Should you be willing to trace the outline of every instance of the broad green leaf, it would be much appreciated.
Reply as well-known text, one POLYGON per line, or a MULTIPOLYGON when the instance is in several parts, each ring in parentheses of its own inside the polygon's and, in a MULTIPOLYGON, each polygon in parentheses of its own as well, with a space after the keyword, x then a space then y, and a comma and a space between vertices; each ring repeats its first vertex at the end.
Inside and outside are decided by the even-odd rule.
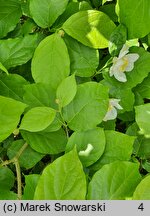
POLYGON ((8 190, 0 189, 0 200, 17 200, 17 194, 13 192, 8 190))
MULTIPOLYGON (((57 109, 58 107, 56 103, 55 104, 56 95, 55 97, 56 93, 53 90, 41 83, 33 83, 35 84, 31 84, 24 86, 24 88, 25 92, 23 98, 25 103, 29 105, 30 108, 37 107, 41 107, 45 106, 50 107, 57 109)), ((62 124, 61 121, 59 114, 60 113, 56 113, 55 119, 53 121, 44 131, 51 132, 51 131, 55 131, 59 130, 62 124)))
POLYGON ((81 1, 80 3, 79 1, 79 9, 80 11, 89 10, 93 9, 91 5, 90 6, 90 2, 85 1, 81 1))
POLYGON ((25 175, 25 184, 23 196, 23 200, 33 200, 35 191, 40 175, 36 174, 32 174, 30 175, 25 175))
POLYGON ((32 132, 36 132, 41 131, 48 127, 53 121, 55 117, 56 113, 57 112, 53 109, 49 107, 35 107, 31 109, 26 113, 25 114, 21 122, 20 129, 26 130, 32 132))
POLYGON ((142 166, 144 169, 145 170, 150 173, 150 164, 149 160, 143 160, 142 162, 142 166))
POLYGON ((0 43, 0 60, 3 65, 8 69, 11 67, 15 67, 15 66, 24 64, 25 63, 30 60, 33 55, 34 51, 38 44, 38 34, 33 34, 35 35, 27 35, 23 37, 10 39, 1 40, 0 43))
POLYGON ((0 142, 7 138, 16 128, 19 123, 21 114, 23 113, 27 105, 15 100, 6 97, 0 96, 0 142))
POLYGON ((145 98, 150 99, 150 84, 149 86, 150 82, 150 75, 149 73, 148 77, 146 77, 143 81, 143 82, 136 86, 136 89, 135 87, 134 92, 138 92, 142 97, 143 98, 145 98))
POLYGON ((30 14, 29 6, 30 0, 24 0, 26 1, 22 0, 21 3, 21 7, 23 15, 27 16, 28 17, 32 16, 30 14))
POLYGON ((23 86, 24 86, 29 83, 21 76, 17 74, 9 74, 9 76, 5 74, 0 74, 0 95, 7 97, 13 98, 13 99, 17 100, 22 101, 23 96, 24 92, 23 86))
POLYGON ((104 152, 102 156, 92 167, 92 169, 96 170, 100 169, 103 165, 111 163, 117 161, 117 160, 122 161, 130 160, 132 154, 135 137, 131 136, 118 132, 110 130, 106 130, 105 132, 106 140, 106 144, 104 152))
POLYGON ((76 95, 72 102, 67 106, 64 108, 63 113, 64 118, 70 128, 75 131, 92 129, 93 128, 100 123, 101 123, 107 111, 108 107, 108 89, 104 86, 98 83, 92 82, 88 82, 83 84, 78 85, 78 87, 76 95))
POLYGON ((36 23, 41 27, 44 28, 50 27, 56 20, 65 10, 68 3, 68 0, 34 0, 30 0, 30 11, 31 15, 36 23))
POLYGON ((10 190, 13 186, 15 181, 15 177, 13 173, 9 168, 5 167, 0 167, 0 190, 10 190))
POLYGON ((17 0, 0 0, 0 38, 2 38, 7 35, 7 33, 13 30, 18 22, 22 14, 20 2, 17 0))
POLYGON ((103 0, 92 0, 92 2, 97 9, 100 5, 101 5, 102 1, 103 0))
POLYGON ((133 195, 133 200, 150 200, 150 175, 147 176, 140 182, 135 191, 133 195))
POLYGON ((88 199, 91 200, 122 200, 126 198, 127 197, 131 197, 136 187, 140 181, 141 177, 139 173, 139 165, 135 163, 136 164, 129 162, 124 162, 118 161, 113 163, 105 165, 98 171, 95 173, 90 183, 89 182, 88 195, 88 199))
POLYGON ((0 70, 4 71, 7 75, 9 74, 8 71, 0 61, 0 70))
POLYGON ((29 105, 30 107, 45 106, 56 108, 57 108, 56 103, 54 102, 56 98, 55 94, 57 94, 54 91, 43 84, 41 83, 35 83, 24 86, 24 88, 25 92, 23 98, 25 103, 29 105))
POLYGON ((59 112, 57 112, 53 121, 48 127, 43 130, 43 132, 49 132, 58 131, 61 127, 63 124, 61 116, 59 112))
POLYGON ((45 132, 43 131, 34 133, 32 132, 25 131, 21 131, 21 133, 24 139, 34 150, 43 154, 57 154, 61 152, 65 151, 66 144, 67 142, 67 138, 65 133, 63 129, 61 129, 55 132, 45 132))
POLYGON ((136 38, 141 38, 147 35, 150 31, 150 27, 149 23, 150 17, 149 9, 150 5, 150 1, 148 0, 125 0, 117 0, 116 10, 117 14, 119 17, 119 22, 125 25, 127 25, 126 26, 128 30, 128 37, 129 39, 136 38))
POLYGON ((23 35, 25 35, 32 34, 35 30, 37 27, 37 26, 33 20, 31 19, 27 19, 22 26, 21 31, 23 35))
MULTIPOLYGON (((29 146, 23 151, 23 152, 19 158, 19 163, 21 167, 25 167, 23 168, 29 169, 35 166, 35 165, 45 156, 35 151, 29 146)), ((8 154, 9 159, 11 159, 16 156, 18 152, 23 146, 25 142, 24 140, 17 140, 13 142, 12 143, 9 147, 7 151, 7 156, 8 154)))
POLYGON ((100 158, 104 151, 105 145, 105 136, 104 132, 102 128, 95 128, 97 129, 93 129, 85 131, 78 132, 74 132, 69 139, 66 148, 66 152, 67 152, 73 149, 76 144, 77 151, 80 159, 83 165, 87 167, 94 163, 100 158), (81 156, 79 152, 81 151, 85 151, 87 148, 89 143, 90 144, 91 144, 93 148, 86 156, 86 154, 81 156))
POLYGON ((75 73, 77 76, 84 77, 90 77, 94 74, 99 63, 99 54, 98 50, 88 47, 80 43, 76 40, 70 37, 65 35, 64 40, 65 40, 68 50, 70 58, 70 61, 71 73, 75 73))
POLYGON ((136 106, 135 108, 136 116, 135 114, 136 121, 140 129, 140 133, 143 134, 144 134, 145 137, 150 138, 150 104, 143 104, 145 105, 136 106))
POLYGON ((118 22, 118 17, 115 11, 115 8, 116 4, 114 3, 112 4, 106 4, 102 6, 99 7, 99 11, 101 11, 105 13, 107 15, 108 15, 111 20, 116 23, 118 22))
POLYGON ((74 74, 64 79, 59 85, 56 92, 56 98, 57 102, 60 107, 64 107, 70 103, 73 99, 74 98, 77 91, 77 86, 75 78, 75 75, 74 74))
POLYGON ((35 81, 35 82, 39 83, 39 82, 50 85, 53 89, 56 89, 62 80, 68 76, 70 72, 70 62, 68 53, 67 48, 63 40, 59 35, 55 33, 45 38, 39 45, 35 51, 34 56, 32 60, 32 75, 35 81))
POLYGON ((57 29, 63 25, 63 24, 70 16, 79 11, 79 2, 73 1, 74 2, 69 2, 66 8, 66 9, 63 14, 58 17, 56 21, 53 25, 53 27, 57 29))
POLYGON ((110 2, 114 0, 102 0, 102 5, 106 3, 106 2, 110 2))
POLYGON ((138 150, 137 155, 140 159, 144 160, 142 159, 149 159, 150 157, 150 138, 148 139, 143 136, 139 136, 138 139, 138 143, 141 144, 137 147, 139 147, 138 150))
POLYGON ((118 56, 120 51, 125 43, 126 43, 127 37, 127 28, 123 25, 121 24, 115 28, 110 37, 109 46, 109 53, 113 56, 118 56))
POLYGON ((113 85, 122 89, 123 88, 130 88, 130 89, 134 87, 138 84, 142 82, 143 81, 145 77, 147 77, 149 73, 150 61, 150 53, 144 50, 143 48, 139 47, 134 47, 130 48, 130 53, 135 53, 139 54, 140 57, 139 58, 135 63, 134 65, 134 69, 132 71, 128 72, 126 72, 127 82, 123 83, 116 80, 114 77, 110 77, 108 73, 107 76, 108 77, 105 77, 108 81, 112 83, 112 85, 113 85))
POLYGON ((86 191, 86 180, 85 175, 83 171, 82 165, 79 159, 75 147, 72 151, 62 156, 57 159, 51 164, 46 167, 43 172, 40 178, 35 192, 34 199, 41 200, 81 200, 85 199, 86 191))
POLYGON ((93 10, 88 10, 86 11, 82 11, 78 12, 70 17, 66 21, 63 25, 63 28, 67 34, 76 39, 80 42, 87 46, 89 46, 93 48, 104 48, 108 47, 108 44, 109 38, 112 32, 115 28, 115 25, 105 13, 99 11, 93 10))

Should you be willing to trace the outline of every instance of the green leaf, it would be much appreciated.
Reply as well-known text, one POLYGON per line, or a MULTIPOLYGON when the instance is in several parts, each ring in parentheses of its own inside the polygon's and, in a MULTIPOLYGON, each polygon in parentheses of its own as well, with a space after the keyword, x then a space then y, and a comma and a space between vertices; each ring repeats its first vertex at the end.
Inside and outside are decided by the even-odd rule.
POLYGON ((143 135, 147 138, 150 138, 150 104, 143 104, 145 105, 136 106, 135 108, 136 116, 135 114, 136 121, 140 129, 140 134, 145 134, 143 135))
POLYGON ((90 183, 89 182, 88 195, 88 199, 93 200, 121 200, 126 198, 127 197, 131 197, 136 187, 140 181, 141 177, 138 170, 140 165, 129 162, 124 162, 118 161, 113 163, 105 165, 98 171, 95 173, 90 183))
POLYGON ((128 39, 137 38, 141 38, 147 35, 150 31, 150 27, 149 23, 150 17, 149 9, 150 5, 150 1, 148 0, 138 0, 138 3, 137 0, 117 0, 116 10, 117 14, 119 17, 119 22, 125 25, 127 25, 126 26, 128 30, 128 39))
POLYGON ((74 74, 64 79, 59 85, 56 92, 57 103, 58 103, 60 107, 64 107, 70 103, 73 99, 74 98, 77 91, 77 86, 75 78, 75 75, 74 74))
POLYGON ((7 33, 13 30, 18 22, 22 14, 20 2, 17 0, 0 0, 0 31, 0 38, 2 38, 7 35, 7 33))
POLYGON ((32 174, 30 175, 25 175, 25 184, 23 196, 23 200, 33 200, 35 191, 40 175, 36 174, 32 174))
MULTIPOLYGON (((44 106, 51 107, 55 109, 59 108, 58 107, 55 101, 56 97, 56 92, 53 91, 53 90, 41 83, 35 83, 33 84, 25 85, 24 88, 25 92, 23 98, 25 103, 29 105, 29 108, 38 107, 42 107, 44 106)), ((59 114, 60 113, 56 113, 55 119, 53 121, 44 131, 51 132, 51 131, 55 131, 59 130, 62 124, 61 121, 59 114)))
POLYGON ((61 129, 55 132, 49 132, 43 131, 34 133, 32 132, 25 131, 21 131, 21 133, 24 139, 34 150, 43 154, 57 154, 61 152, 65 151, 66 144, 67 142, 67 138, 65 133, 63 129, 61 129))
MULTIPOLYGON (((23 152, 19 158, 19 163, 21 167, 25 167, 23 168, 29 169, 33 167, 42 159, 44 155, 41 154, 35 151, 34 151, 29 145, 23 152)), ((13 142, 12 142, 7 151, 7 156, 8 154, 9 159, 11 159, 16 156, 18 152, 23 146, 25 142, 24 140, 17 140, 13 142)))
POLYGON ((104 48, 108 47, 108 44, 109 38, 111 34, 115 27, 115 25, 105 13, 99 11, 93 10, 88 10, 86 11, 82 11, 78 12, 70 17, 66 21, 63 25, 63 28, 67 34, 76 39, 80 42, 87 46, 89 46, 93 48, 104 48))
POLYGON ((140 182, 135 191, 133 195, 133 200, 150 200, 150 175, 147 176, 140 182))
POLYGON ((21 76, 17 74, 10 74, 8 75, 4 74, 0 74, 0 94, 3 96, 12 98, 16 100, 23 101, 23 97, 24 91, 23 86, 24 86, 29 83, 21 76))
POLYGON ((137 155, 139 158, 143 160, 144 159, 149 159, 150 157, 150 138, 148 139, 143 136, 139 136, 138 139, 138 143, 139 141, 140 146, 137 147, 139 147, 138 150, 137 155))
POLYGON ((0 43, 0 60, 3 65, 8 69, 11 67, 15 67, 15 66, 24 64, 25 63, 30 60, 33 55, 34 51, 38 44, 38 34, 34 34, 36 35, 27 35, 23 37, 10 39, 1 40, 0 43))
POLYGON ((17 194, 13 192, 8 190, 0 189, 0 200, 4 200, 2 201, 7 200, 17 200, 17 194))
POLYGON ((145 98, 150 99, 150 84, 149 86, 150 80, 150 75, 149 73, 148 77, 146 77, 143 81, 143 82, 136 86, 136 89, 135 87, 134 92, 138 92, 142 97, 143 98, 145 98))
POLYGON ((20 120, 20 117, 27 105, 12 99, 6 97, 0 96, 0 142, 7 138, 16 128, 20 120))
POLYGON ((7 75, 9 75, 8 70, 4 67, 2 63, 0 61, 0 70, 4 71, 7 75))
POLYGON ((31 109, 26 113, 25 114, 21 122, 20 129, 26 130, 32 132, 36 132, 41 131, 48 127, 53 121, 55 117, 56 113, 57 112, 53 109, 49 107, 35 107, 31 109))
POLYGON ((84 77, 90 77, 94 74, 99 63, 99 54, 98 50, 88 47, 80 43, 76 40, 70 37, 65 35, 64 40, 65 40, 68 50, 70 58, 70 60, 71 66, 70 64, 71 69, 71 73, 75 73, 77 76, 84 77))
POLYGON ((100 169, 103 165, 111 163, 117 161, 117 160, 122 161, 130 160, 132 154, 135 137, 124 134, 119 132, 108 130, 106 130, 105 133, 106 139, 106 143, 105 150, 102 156, 92 167, 92 169, 96 170, 100 169))
POLYGON ((127 28, 123 25, 121 24, 115 28, 110 37, 109 46, 109 53, 113 56, 118 56, 120 51, 125 43, 126 43, 127 37, 127 28))
POLYGON ((65 10, 67 6, 68 2, 68 0, 34 0, 30 0, 30 11, 31 15, 36 23, 41 27, 44 28, 50 27, 56 20, 65 10))
POLYGON ((79 2, 69 2, 66 8, 66 9, 63 14, 58 17, 56 21, 53 25, 53 27, 57 29, 63 25, 63 24, 70 16, 79 11, 79 2))
POLYGON ((21 7, 23 15, 30 17, 31 15, 30 16, 29 6, 30 0, 25 0, 27 1, 21 0, 21 7))
POLYGON ((99 7, 99 11, 101 11, 105 13, 107 15, 108 15, 111 20, 116 23, 118 22, 118 17, 115 11, 115 8, 116 4, 114 3, 115 4, 111 3, 113 4, 106 4, 102 6, 99 7))
POLYGON ((108 89, 104 86, 98 83, 92 82, 88 82, 83 84, 78 85, 77 93, 75 97, 71 103, 67 106, 64 108, 63 113, 64 118, 70 128, 75 131, 92 129, 102 121, 107 111, 108 107, 108 89))
POLYGON ((67 152, 73 149, 75 145, 77 149, 79 157, 83 165, 87 167, 96 162, 102 155, 104 151, 105 145, 105 136, 104 132, 102 128, 95 128, 97 129, 93 129, 85 131, 78 132, 74 132, 69 139, 66 148, 66 152, 67 152), (93 148, 93 149, 89 154, 80 156, 80 151, 83 151, 87 149, 88 144, 91 144, 93 148))
POLYGON ((51 164, 46 167, 43 172, 39 180, 38 184, 36 188, 34 199, 41 200, 81 200, 85 199, 86 191, 86 180, 81 163, 77 155, 77 153, 75 147, 72 151, 57 159, 51 164))
POLYGON ((15 181, 15 177, 13 173, 9 168, 5 167, 0 167, 0 190, 10 190, 13 186, 15 181))
POLYGON ((68 76, 70 72, 70 62, 68 53, 67 48, 62 38, 57 34, 52 34, 44 39, 39 45, 35 51, 34 56, 32 60, 32 75, 36 83, 40 82, 46 84, 50 86, 54 89, 56 89, 62 80, 68 76))
POLYGON ((24 88, 25 92, 23 98, 25 103, 29 105, 30 105, 31 109, 33 107, 44 106, 53 107, 53 108, 57 107, 56 104, 57 103, 54 103, 56 97, 55 94, 56 94, 52 89, 48 88, 44 84, 40 83, 34 83, 24 86, 24 88))
POLYGON ((143 160, 142 162, 142 166, 146 171, 150 173, 150 164, 149 160, 143 160))
POLYGON ((108 1, 114 1, 112 0, 102 0, 102 5, 106 3, 108 1))
POLYGON ((79 3, 79 9, 80 11, 89 10, 93 9, 91 5, 89 5, 91 4, 86 1, 82 1, 80 2, 79 3))

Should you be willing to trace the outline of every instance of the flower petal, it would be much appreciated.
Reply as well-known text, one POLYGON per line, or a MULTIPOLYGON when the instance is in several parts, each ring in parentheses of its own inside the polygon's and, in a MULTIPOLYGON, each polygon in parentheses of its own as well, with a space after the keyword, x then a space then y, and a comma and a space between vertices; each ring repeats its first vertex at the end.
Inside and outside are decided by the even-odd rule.
POLYGON ((126 71, 128 72, 133 70, 134 66, 134 62, 137 61, 138 57, 139 59, 139 55, 137 54, 129 54, 125 56, 128 58, 128 64, 125 70, 126 71))
POLYGON ((107 112, 103 120, 103 121, 112 120, 116 118, 117 116, 117 110, 113 107, 112 109, 107 112))
POLYGON ((126 76, 124 72, 116 72, 115 71, 114 76, 118 81, 122 82, 126 82, 127 81, 126 76))
POLYGON ((113 65, 110 67, 109 74, 111 78, 114 74, 114 67, 113 65))
POLYGON ((125 43, 120 51, 118 59, 119 58, 121 58, 126 55, 129 51, 129 48, 125 43))
POLYGON ((125 56, 129 59, 128 60, 133 62, 137 61, 138 57, 139 59, 139 54, 133 53, 129 54, 128 54, 125 56))
POLYGON ((112 106, 117 108, 118 109, 124 109, 119 105, 120 99, 110 99, 110 103, 112 106))
POLYGON ((133 62, 129 62, 125 70, 127 72, 128 72, 132 71, 134 67, 134 63, 133 62))

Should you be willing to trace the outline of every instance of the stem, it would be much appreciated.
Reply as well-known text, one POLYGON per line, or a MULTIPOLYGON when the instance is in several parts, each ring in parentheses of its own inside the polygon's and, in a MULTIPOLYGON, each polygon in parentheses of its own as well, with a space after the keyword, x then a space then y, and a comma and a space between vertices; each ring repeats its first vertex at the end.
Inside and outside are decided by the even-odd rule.
POLYGON ((21 188, 22 184, 21 179, 21 174, 20 165, 18 160, 17 158, 14 162, 16 168, 17 178, 17 184, 18 196, 18 200, 21 200, 22 198, 22 186, 21 188))
POLYGON ((67 137, 68 140, 69 138, 69 134, 67 125, 63 117, 62 111, 60 105, 59 108, 59 112, 63 122, 63 126, 64 126, 67 137))
POLYGON ((25 149, 27 148, 28 144, 26 142, 20 149, 15 157, 15 158, 19 159, 19 158, 25 149))
POLYGON ((0 166, 4 166, 8 165, 12 163, 15 164, 17 177, 17 188, 18 200, 21 200, 22 198, 22 189, 21 184, 22 186, 21 179, 21 171, 19 162, 19 158, 25 149, 26 149, 28 145, 26 142, 20 149, 16 155, 15 156, 15 157, 9 160, 7 160, 1 163, 0 166))

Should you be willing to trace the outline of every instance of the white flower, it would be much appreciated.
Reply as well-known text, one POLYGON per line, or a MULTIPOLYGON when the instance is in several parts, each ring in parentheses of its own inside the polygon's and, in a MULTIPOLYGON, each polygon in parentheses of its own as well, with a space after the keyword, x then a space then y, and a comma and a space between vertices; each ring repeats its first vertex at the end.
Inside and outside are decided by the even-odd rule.
POLYGON ((117 109, 124 109, 119 105, 120 99, 110 99, 109 101, 109 105, 108 110, 103 120, 103 121, 112 120, 116 118, 117 116, 117 109))
POLYGON ((114 57, 113 60, 113 65, 111 67, 109 72, 110 76, 111 76, 115 75, 114 76, 117 80, 121 82, 125 82, 127 81, 126 76, 124 72, 128 72, 133 70, 134 66, 134 62, 139 58, 139 55, 135 53, 131 54, 126 54, 129 52, 129 48, 125 43, 122 48, 120 52, 118 57, 114 57))
POLYGON ((79 152, 79 156, 89 156, 89 155, 94 148, 91 144, 88 144, 86 150, 82 151, 79 152))

